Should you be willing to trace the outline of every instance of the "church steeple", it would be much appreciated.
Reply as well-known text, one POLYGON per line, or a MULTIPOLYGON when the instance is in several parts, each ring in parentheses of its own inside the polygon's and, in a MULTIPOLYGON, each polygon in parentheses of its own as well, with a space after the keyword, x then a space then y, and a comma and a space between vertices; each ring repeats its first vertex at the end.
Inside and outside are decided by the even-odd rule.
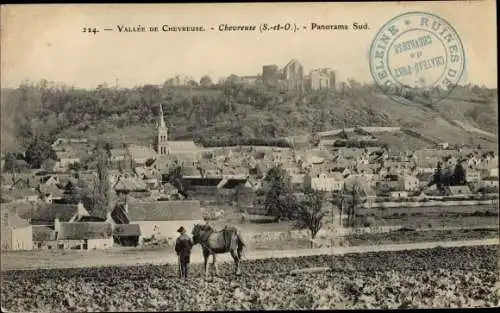
POLYGON ((167 155, 168 153, 168 128, 166 125, 163 114, 162 106, 160 103, 159 118, 157 137, 157 153, 160 155, 167 155))
POLYGON ((166 128, 166 125, 164 120, 164 116, 163 111, 161 103, 159 106, 160 110, 159 115, 159 128, 166 128))

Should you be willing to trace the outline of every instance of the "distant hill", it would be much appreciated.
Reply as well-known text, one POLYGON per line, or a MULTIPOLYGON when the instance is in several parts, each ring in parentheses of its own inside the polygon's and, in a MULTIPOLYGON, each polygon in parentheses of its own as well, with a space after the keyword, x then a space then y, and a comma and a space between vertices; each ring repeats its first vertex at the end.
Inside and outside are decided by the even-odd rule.
MULTIPOLYGON (((373 86, 352 85, 341 92, 325 91, 306 93, 284 93, 261 86, 226 85, 205 88, 199 87, 162 87, 147 85, 131 89, 103 88, 89 90, 39 84, 21 86, 15 89, 2 90, 1 113, 1 151, 24 150, 34 136, 42 136, 52 139, 59 136, 86 137, 91 140, 103 137, 114 143, 129 142, 144 144, 153 144, 155 123, 159 105, 163 106, 166 121, 170 129, 170 139, 186 139, 205 140, 227 138, 276 138, 294 136, 305 138, 312 133, 345 127, 364 126, 398 126, 411 129, 436 142, 446 141, 452 144, 478 144, 496 149, 498 140, 498 107, 496 90, 472 86, 458 87, 449 97, 430 107, 410 102, 406 105, 395 102, 380 92, 373 86), (480 133, 477 129, 493 133, 495 137, 480 133)), ((411 142, 397 136, 388 136, 387 141, 403 150, 406 144, 419 147, 419 141, 411 142)))

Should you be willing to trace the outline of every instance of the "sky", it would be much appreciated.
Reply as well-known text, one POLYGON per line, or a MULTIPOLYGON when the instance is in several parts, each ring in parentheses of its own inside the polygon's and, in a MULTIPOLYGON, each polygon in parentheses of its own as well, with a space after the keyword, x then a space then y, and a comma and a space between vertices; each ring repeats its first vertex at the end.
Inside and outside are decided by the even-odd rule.
POLYGON ((127 87, 148 84, 159 84, 176 75, 192 76, 197 81, 206 73, 215 80, 228 75, 255 75, 261 72, 262 65, 275 64, 282 67, 293 57, 301 62, 306 73, 313 68, 327 67, 336 70, 339 82, 350 78, 369 83, 373 82, 370 72, 368 58, 369 47, 379 28, 393 17, 408 11, 424 11, 439 15, 456 29, 466 50, 467 71, 462 82, 497 87, 496 30, 495 1, 485 1, 436 3, 430 2, 353 3, 229 4, 141 4, 23 5, 2 5, 1 34, 1 87, 16 87, 24 80, 37 81, 44 79, 84 88, 93 88, 102 83, 127 87), (149 27, 167 25, 217 27, 221 24, 239 25, 282 24, 287 22, 300 25, 323 24, 336 24, 369 23, 370 30, 275 32, 223 32, 215 31, 183 33, 168 32, 120 33, 116 31, 117 25, 149 27), (97 35, 81 32, 85 26, 102 30, 97 35), (113 32, 104 32, 103 28, 114 28, 113 32))

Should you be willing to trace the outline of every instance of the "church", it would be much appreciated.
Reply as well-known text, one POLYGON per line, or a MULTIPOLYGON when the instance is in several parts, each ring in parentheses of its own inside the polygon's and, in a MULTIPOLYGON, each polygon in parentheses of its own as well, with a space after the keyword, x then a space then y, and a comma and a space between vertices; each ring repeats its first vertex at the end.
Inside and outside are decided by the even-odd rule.
POLYGON ((112 149, 111 154, 112 161, 123 161, 126 154, 138 165, 145 165, 150 160, 154 160, 154 167, 159 170, 167 168, 171 164, 176 163, 182 165, 189 165, 193 166, 200 159, 203 148, 198 147, 193 141, 169 141, 168 130, 163 114, 162 106, 160 104, 159 111, 159 115, 157 121, 157 131, 154 146, 145 146, 133 144, 128 144, 125 149, 112 149))
POLYGON ((160 114, 159 112, 156 145, 156 152, 158 157, 160 158, 164 156, 172 156, 178 158, 176 159, 195 160, 200 157, 201 149, 192 141, 168 141, 168 127, 165 122, 161 103, 159 107, 160 114))

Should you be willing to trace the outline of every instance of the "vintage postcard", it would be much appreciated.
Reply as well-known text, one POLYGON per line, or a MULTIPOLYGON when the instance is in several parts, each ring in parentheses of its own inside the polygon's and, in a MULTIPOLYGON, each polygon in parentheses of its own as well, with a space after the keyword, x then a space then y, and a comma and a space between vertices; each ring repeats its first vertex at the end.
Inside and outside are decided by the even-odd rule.
POLYGON ((499 208, 496 1, 306 3, 1 5, 1 312, 108 311, 183 311, 226 310, 447 308, 493 307, 500 305, 498 247, 499 208))

